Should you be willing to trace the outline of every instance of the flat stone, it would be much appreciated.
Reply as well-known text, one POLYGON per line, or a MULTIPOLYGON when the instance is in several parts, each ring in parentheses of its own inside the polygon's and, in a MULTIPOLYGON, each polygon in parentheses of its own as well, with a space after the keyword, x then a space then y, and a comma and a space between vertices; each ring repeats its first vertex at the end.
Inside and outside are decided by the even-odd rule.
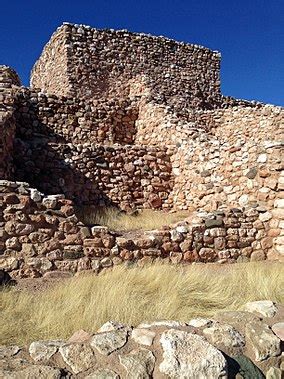
POLYGON ((121 364, 123 365, 127 372, 126 377, 128 379, 148 379, 152 378, 152 373, 154 369, 155 363, 155 357, 151 351, 146 349, 138 349, 136 350, 132 350, 129 354, 125 355, 120 355, 119 358, 121 364))
POLYGON ((260 321, 255 321, 247 324, 246 327, 246 339, 251 345, 254 352, 256 361, 261 361, 271 357, 277 356, 281 353, 280 346, 280 340, 270 329, 268 325, 260 321))
POLYGON ((66 363, 71 367, 72 371, 76 374, 87 370, 94 366, 96 362, 96 359, 93 351, 88 344, 68 344, 70 345, 65 345, 59 348, 59 351, 65 363, 66 363))
POLYGON ((29 349, 29 353, 33 360, 37 362, 43 362, 47 361, 57 352, 59 347, 65 344, 64 343, 63 341, 35 341, 30 344, 29 349))
POLYGON ((221 352, 205 340, 205 338, 195 334, 178 330, 170 329, 163 333, 160 340, 163 350, 163 360, 159 367, 161 373, 168 375, 171 378, 181 378, 185 379, 200 378, 212 379, 217 378, 227 378, 227 364, 226 360, 221 352))
POLYGON ((280 340, 284 341, 284 322, 278 322, 280 323, 275 323, 271 328, 272 330, 280 340))
POLYGON ((244 309, 245 311, 254 313, 256 312, 260 314, 265 317, 274 317, 277 312, 277 308, 273 302, 268 300, 261 300, 263 301, 258 301, 250 302, 245 304, 244 309))
POLYGON ((131 329, 131 327, 130 327, 125 324, 114 321, 108 321, 99 328, 97 332, 98 333, 113 331, 118 330, 126 330, 130 331, 131 329))
POLYGON ((113 371, 109 369, 99 369, 86 376, 85 379, 118 379, 120 378, 118 374, 113 371))
POLYGON ((112 331, 100 333, 93 336, 90 341, 90 345, 104 355, 108 355, 122 347, 126 344, 128 335, 127 331, 121 330, 115 330, 117 331, 112 331))
POLYGON ((156 335, 157 334, 153 331, 146 329, 138 328, 134 328, 136 329, 133 329, 131 336, 134 340, 137 343, 148 346, 151 346, 156 335))

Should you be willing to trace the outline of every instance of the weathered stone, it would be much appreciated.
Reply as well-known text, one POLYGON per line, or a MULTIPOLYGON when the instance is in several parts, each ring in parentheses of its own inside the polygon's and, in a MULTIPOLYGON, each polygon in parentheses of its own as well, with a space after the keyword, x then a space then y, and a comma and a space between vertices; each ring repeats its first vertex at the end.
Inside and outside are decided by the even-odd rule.
POLYGON ((30 356, 37 362, 45 362, 49 360, 58 350, 59 347, 64 345, 64 341, 35 341, 30 344, 29 349, 30 356))
POLYGON ((71 367, 72 371, 76 374, 87 370, 94 366, 96 362, 96 359, 93 351, 88 344, 68 344, 59 348, 59 351, 64 361, 71 367))
POLYGON ((135 328, 132 332, 131 337, 137 343, 148 346, 151 346, 156 335, 157 334, 153 331, 146 329, 139 328, 135 328))
POLYGON ((227 324, 222 324, 214 322, 213 324, 206 328, 202 331, 208 341, 216 347, 230 355, 237 355, 242 353, 245 345, 245 339, 236 329, 231 326, 227 324))
POLYGON ((245 304, 244 309, 245 311, 253 313, 258 313, 265 317, 274 317, 277 312, 277 308, 273 302, 268 300, 263 300, 261 301, 256 301, 245 304))
POLYGON ((211 345, 203 338, 197 335, 183 331, 181 331, 170 329, 162 334, 161 339, 161 343, 163 350, 163 360, 159 367, 161 372, 173 378, 202 378, 202 377, 210 379, 217 378, 227 378, 227 364, 225 359, 221 352, 211 345))
POLYGON ((255 361, 261 361, 266 359, 272 357, 279 355, 281 351, 280 348, 280 340, 270 329, 266 324, 260 321, 251 322, 246 325, 246 339, 251 345, 253 349, 255 356, 255 361))
POLYGON ((116 331, 112 331, 100 333, 93 336, 90 341, 90 345, 94 348, 98 350, 101 354, 105 355, 109 355, 110 354, 114 351, 119 349, 126 344, 127 340, 127 331, 121 330, 114 330, 116 331))
POLYGON ((126 378, 131 379, 149 379, 152 377, 152 373, 154 369, 155 363, 155 357, 151 351, 146 349, 142 349, 133 350, 128 354, 119 356, 120 363, 124 366, 127 372, 126 378))

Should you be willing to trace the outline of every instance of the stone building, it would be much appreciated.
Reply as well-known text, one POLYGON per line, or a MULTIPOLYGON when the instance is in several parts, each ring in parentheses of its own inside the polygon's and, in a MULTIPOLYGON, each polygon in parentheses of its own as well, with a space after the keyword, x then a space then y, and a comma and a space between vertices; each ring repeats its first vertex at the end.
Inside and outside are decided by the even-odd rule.
POLYGON ((173 262, 228 262, 267 259, 283 259, 283 201, 284 180, 281 136, 283 132, 284 110, 280 107, 226 97, 220 92, 220 54, 203 47, 174 41, 166 38, 115 30, 98 30, 85 26, 64 23, 52 36, 32 70, 30 87, 22 87, 15 71, 6 66, 0 66, 0 230, 1 267, 16 276, 41 276, 57 270, 66 272, 107 267, 127 261, 151 261, 163 259, 173 262), (194 221, 184 223, 166 230, 143 234, 136 240, 127 240, 103 227, 84 225, 76 213, 76 207, 113 205, 127 211, 138 208, 192 211, 194 221))

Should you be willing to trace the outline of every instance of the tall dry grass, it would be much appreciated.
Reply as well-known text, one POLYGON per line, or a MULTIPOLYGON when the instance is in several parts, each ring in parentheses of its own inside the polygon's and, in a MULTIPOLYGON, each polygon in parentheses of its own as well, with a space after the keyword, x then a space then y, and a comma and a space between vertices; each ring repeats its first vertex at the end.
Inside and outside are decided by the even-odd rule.
POLYGON ((105 207, 84 207, 77 210, 77 214, 80 220, 81 220, 88 225, 103 225, 108 227, 113 230, 125 231, 138 230, 149 230, 158 229, 164 226, 176 223, 183 220, 190 215, 189 211, 181 211, 170 213, 162 211, 148 209, 140 210, 135 214, 130 214, 122 213, 119 209, 112 207, 107 208, 105 207))
POLYGON ((0 297, 1 311, 1 320, 0 327, 1 343, 25 343, 32 340, 43 339, 65 338, 69 336, 75 331, 82 328, 88 331, 94 331, 108 320, 115 320, 129 324, 134 325, 146 320, 171 319, 186 321, 195 316, 211 317, 216 312, 222 310, 238 310, 248 301, 267 299, 282 303, 284 299, 284 264, 270 263, 264 263, 235 264, 230 266, 202 265, 196 265, 184 267, 177 267, 166 265, 156 265, 144 268, 128 268, 119 267, 97 276, 93 274, 83 277, 67 280, 56 286, 36 294, 29 291, 18 291, 14 288, 1 291, 0 297))

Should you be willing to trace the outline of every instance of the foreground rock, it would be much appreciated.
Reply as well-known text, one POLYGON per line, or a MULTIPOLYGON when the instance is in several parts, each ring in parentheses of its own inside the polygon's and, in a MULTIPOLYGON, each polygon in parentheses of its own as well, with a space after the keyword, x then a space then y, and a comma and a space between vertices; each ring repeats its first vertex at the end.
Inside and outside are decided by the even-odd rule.
POLYGON ((213 319, 197 318, 184 322, 161 320, 141 324, 134 328, 118 322, 110 321, 101 326, 95 334, 82 330, 75 333, 67 341, 57 340, 32 342, 28 347, 10 346, 0 346, 0 378, 20 379, 25 378, 63 379, 69 378, 108 379, 146 379, 154 378, 213 379, 218 378, 281 379, 284 373, 283 356, 283 346, 282 341, 284 307, 272 303, 266 303, 264 312, 274 316, 263 318, 258 303, 256 313, 254 314, 255 305, 248 304, 244 307, 250 311, 219 312, 213 319))

